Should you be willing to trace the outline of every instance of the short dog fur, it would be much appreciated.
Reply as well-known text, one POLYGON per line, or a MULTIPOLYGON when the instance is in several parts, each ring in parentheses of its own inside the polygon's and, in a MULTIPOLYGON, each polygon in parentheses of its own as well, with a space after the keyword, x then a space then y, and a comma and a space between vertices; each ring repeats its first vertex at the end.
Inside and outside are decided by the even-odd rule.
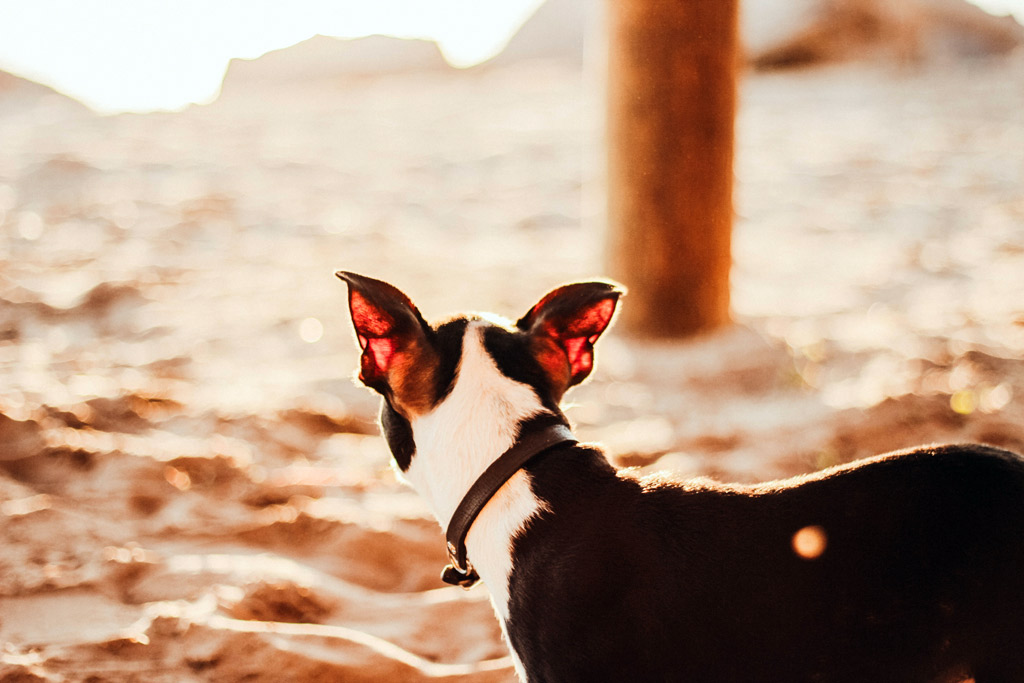
MULTIPOLYGON (((795 479, 749 486, 639 476, 614 469, 597 447, 576 444, 557 447, 530 460, 487 502, 465 540, 469 559, 488 588, 521 678, 529 682, 600 681, 935 683, 973 679, 978 683, 1024 683, 1024 459, 1014 453, 981 445, 930 446, 879 456, 795 479), (794 552, 794 537, 802 532, 818 542, 811 552, 794 552)), ((408 297, 388 283, 352 273, 337 273, 349 286, 350 312, 362 353, 358 379, 382 395, 381 426, 402 476, 425 498, 444 529, 467 490, 494 459, 515 443, 521 427, 540 414, 565 418, 558 405, 567 389, 585 379, 593 367, 593 345, 611 321, 622 289, 610 282, 575 282, 548 293, 515 324, 490 315, 462 315, 429 325, 408 297)))

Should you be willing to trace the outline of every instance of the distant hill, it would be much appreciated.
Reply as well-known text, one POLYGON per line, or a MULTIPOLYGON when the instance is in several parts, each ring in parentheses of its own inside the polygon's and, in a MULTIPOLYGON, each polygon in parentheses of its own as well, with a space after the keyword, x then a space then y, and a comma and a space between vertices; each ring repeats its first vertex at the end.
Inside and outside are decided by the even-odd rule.
POLYGON ((254 60, 234 59, 230 62, 223 82, 222 91, 272 84, 278 85, 293 82, 327 81, 382 73, 438 70, 450 68, 433 41, 402 39, 384 36, 372 36, 355 39, 342 39, 318 35, 290 47, 270 52, 254 60))
POLYGON ((18 107, 25 106, 30 106, 42 103, 67 106, 85 111, 90 111, 84 104, 49 87, 25 78, 19 77, 4 71, 0 71, 0 101, 9 107, 13 104, 18 107))
MULTIPOLYGON (((740 33, 747 61, 762 69, 873 57, 911 62, 1005 53, 1024 44, 1024 29, 1011 17, 994 17, 965 0, 805 0, 742 0, 740 33)), ((451 70, 435 42, 378 36, 344 40, 320 35, 287 48, 273 51, 253 60, 232 59, 222 85, 222 95, 274 86, 317 84, 385 73, 451 70)), ((598 58, 603 28, 603 3, 599 0, 547 0, 528 18, 500 53, 481 66, 503 66, 534 59, 551 59, 578 65, 586 58, 598 58)))

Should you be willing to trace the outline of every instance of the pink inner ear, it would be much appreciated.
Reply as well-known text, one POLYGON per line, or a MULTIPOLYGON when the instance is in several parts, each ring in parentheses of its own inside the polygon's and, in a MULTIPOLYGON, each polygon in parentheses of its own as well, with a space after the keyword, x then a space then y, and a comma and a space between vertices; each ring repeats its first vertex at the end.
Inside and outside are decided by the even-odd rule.
POLYGON ((396 350, 395 339, 383 337, 368 339, 364 349, 361 373, 365 380, 386 373, 390 366, 396 350), (370 363, 373 367, 367 367, 370 363))
POLYGON ((609 324, 614 313, 616 303, 615 299, 603 299, 589 307, 581 310, 572 318, 567 321, 554 320, 547 322, 544 326, 546 333, 559 344, 564 351, 570 367, 570 376, 574 382, 587 375, 593 368, 593 345, 609 324))
POLYGON ((603 299, 591 307, 580 312, 569 324, 563 333, 564 337, 591 337, 592 343, 600 335, 609 324, 614 313, 616 303, 615 299, 603 299))
POLYGON ((372 303, 353 288, 350 292, 349 302, 352 321, 359 337, 381 337, 389 334, 394 326, 394 320, 391 315, 372 303))
POLYGON ((581 337, 566 339, 562 340, 570 366, 571 376, 575 377, 582 372, 587 372, 592 368, 593 356, 590 350, 591 339, 596 339, 596 336, 591 338, 581 337))
POLYGON ((391 315, 371 302, 356 290, 351 290, 349 301, 352 320, 357 333, 358 342, 363 351, 361 362, 360 377, 365 380, 376 378, 386 373, 391 365, 396 351, 396 339, 390 335, 394 327, 394 320, 391 315))

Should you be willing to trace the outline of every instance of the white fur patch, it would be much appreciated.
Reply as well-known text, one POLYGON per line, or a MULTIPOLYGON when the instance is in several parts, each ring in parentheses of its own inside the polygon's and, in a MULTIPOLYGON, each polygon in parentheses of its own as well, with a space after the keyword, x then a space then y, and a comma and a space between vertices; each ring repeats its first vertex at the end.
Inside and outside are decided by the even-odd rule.
MULTIPOLYGON (((442 528, 446 528, 457 506, 474 482, 493 461, 514 443, 518 422, 545 410, 532 387, 513 380, 501 373, 483 345, 482 332, 487 323, 473 322, 466 328, 457 379, 451 393, 429 413, 411 422, 417 451, 404 477, 427 500, 442 528)), ((519 470, 491 499, 474 522, 466 541, 469 560, 491 593, 492 601, 503 623, 508 617, 508 583, 512 567, 511 544, 530 519, 544 509, 544 503, 533 494, 528 473, 519 470)))

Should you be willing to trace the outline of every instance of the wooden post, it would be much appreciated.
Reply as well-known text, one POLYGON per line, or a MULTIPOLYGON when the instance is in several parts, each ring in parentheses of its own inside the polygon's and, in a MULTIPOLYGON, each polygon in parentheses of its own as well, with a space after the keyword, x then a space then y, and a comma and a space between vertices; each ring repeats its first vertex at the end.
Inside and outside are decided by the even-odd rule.
POLYGON ((608 98, 608 261, 611 275, 626 284, 630 293, 620 323, 631 333, 648 337, 683 337, 724 325, 729 322, 729 280, 732 216, 733 154, 738 58, 738 0, 607 0, 609 39, 608 98))

